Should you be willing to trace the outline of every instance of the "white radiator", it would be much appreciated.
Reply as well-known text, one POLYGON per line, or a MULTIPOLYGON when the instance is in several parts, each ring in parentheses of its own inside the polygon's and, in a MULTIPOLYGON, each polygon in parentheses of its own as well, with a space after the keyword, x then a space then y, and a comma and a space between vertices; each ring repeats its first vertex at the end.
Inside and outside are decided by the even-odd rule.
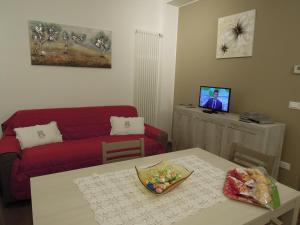
POLYGON ((134 101, 135 105, 137 108, 140 116, 144 117, 146 123, 150 124, 155 126, 157 122, 157 118, 159 101, 159 82, 160 60, 160 55, 161 41, 162 35, 157 33, 153 33, 142 31, 137 30, 135 34, 135 78, 134 101))

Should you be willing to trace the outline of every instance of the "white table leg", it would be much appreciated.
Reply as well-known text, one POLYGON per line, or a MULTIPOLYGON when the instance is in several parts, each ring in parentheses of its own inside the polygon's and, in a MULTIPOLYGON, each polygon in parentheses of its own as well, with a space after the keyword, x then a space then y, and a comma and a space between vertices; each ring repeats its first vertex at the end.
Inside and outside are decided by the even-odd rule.
POLYGON ((298 204, 296 204, 295 208, 293 210, 292 221, 291 225, 297 225, 298 218, 299 214, 299 201, 298 204))
POLYGON ((273 220, 272 218, 270 222, 272 222, 269 224, 274 225, 283 225, 282 221, 281 221, 277 218, 273 218, 273 220))

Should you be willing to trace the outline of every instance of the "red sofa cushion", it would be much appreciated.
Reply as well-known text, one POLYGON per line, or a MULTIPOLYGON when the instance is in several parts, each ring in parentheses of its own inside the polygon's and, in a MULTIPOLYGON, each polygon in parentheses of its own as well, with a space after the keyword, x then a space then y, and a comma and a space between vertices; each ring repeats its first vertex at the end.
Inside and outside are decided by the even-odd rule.
POLYGON ((15 161, 13 171, 12 173, 11 186, 13 196, 18 200, 30 198, 30 177, 39 176, 47 174, 65 171, 103 164, 102 163, 102 156, 101 145, 102 141, 109 142, 131 140, 133 139, 144 138, 145 148, 145 156, 160 154, 165 152, 164 147, 158 142, 144 135, 126 135, 124 136, 104 136, 79 140, 69 140, 59 143, 44 145, 26 149, 23 151, 22 158, 15 161))
POLYGON ((100 136, 109 135, 111 129, 110 122, 110 116, 136 117, 138 115, 135 107, 131 106, 101 106, 99 107, 91 107, 69 108, 45 109, 23 110, 19 111, 14 114, 6 121, 2 125, 2 129, 5 136, 11 136, 15 135, 14 128, 31 126, 39 124, 46 124, 52 121, 56 121, 64 140, 80 139, 100 136))

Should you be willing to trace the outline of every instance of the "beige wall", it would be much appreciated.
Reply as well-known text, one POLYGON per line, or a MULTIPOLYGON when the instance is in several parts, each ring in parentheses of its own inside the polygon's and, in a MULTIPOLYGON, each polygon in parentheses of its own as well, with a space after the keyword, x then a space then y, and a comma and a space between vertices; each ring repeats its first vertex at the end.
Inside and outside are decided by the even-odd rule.
POLYGON ((288 100, 300 101, 300 77, 292 74, 291 69, 294 64, 300 64, 300 31, 299 27, 300 15, 300 0, 228 0, 224 1, 216 0, 201 0, 196 3, 181 8, 179 14, 177 58, 175 85, 175 104, 184 103, 190 103, 197 104, 199 85, 206 85, 232 87, 231 112, 255 111, 265 113, 276 120, 287 124, 282 160, 291 163, 292 167, 290 171, 280 170, 280 181, 296 188, 300 188, 300 111, 288 110, 288 100), (257 9, 254 49, 253 56, 248 58, 237 58, 216 60, 217 18, 242 12, 251 9, 257 9))

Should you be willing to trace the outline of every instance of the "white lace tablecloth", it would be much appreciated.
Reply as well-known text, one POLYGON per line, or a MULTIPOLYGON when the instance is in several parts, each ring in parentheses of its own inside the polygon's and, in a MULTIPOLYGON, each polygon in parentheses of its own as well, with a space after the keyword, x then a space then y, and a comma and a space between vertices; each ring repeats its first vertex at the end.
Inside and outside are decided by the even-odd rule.
POLYGON ((96 221, 102 225, 168 225, 177 222, 185 217, 199 212, 201 209, 210 207, 225 200, 222 190, 225 177, 225 172, 213 166, 207 162, 193 155, 175 159, 170 161, 180 164, 190 170, 194 170, 194 173, 184 182, 176 188, 168 193, 161 195, 156 195, 149 192, 140 182, 137 176, 135 168, 102 174, 94 174, 90 176, 78 178, 74 180, 80 190, 94 212, 96 221))

